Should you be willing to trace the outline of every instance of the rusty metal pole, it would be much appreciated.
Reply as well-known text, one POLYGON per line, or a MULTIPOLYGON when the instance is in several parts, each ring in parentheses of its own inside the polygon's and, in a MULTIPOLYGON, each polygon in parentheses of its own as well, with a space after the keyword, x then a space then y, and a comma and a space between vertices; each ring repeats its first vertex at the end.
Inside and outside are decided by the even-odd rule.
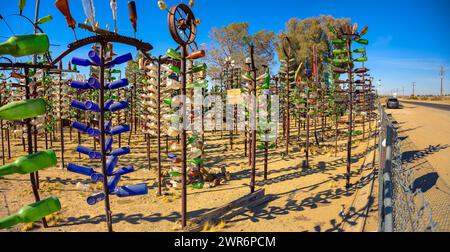
POLYGON ((101 135, 100 136, 100 144, 101 158, 102 172, 104 176, 103 183, 103 188, 105 195, 105 207, 106 221, 108 232, 113 232, 112 223, 112 215, 110 207, 109 194, 107 176, 108 178, 106 163, 106 155, 107 155, 105 147, 105 121, 104 92, 105 80, 104 76, 105 72, 104 61, 105 63, 106 46, 105 42, 101 42, 100 45, 101 62, 100 67, 100 81, 99 98, 100 114, 99 123, 101 135))
MULTIPOLYGON (((5 165, 5 154, 4 137, 3 122, 4 121, 0 119, 0 129, 1 139, 2 155, 2 165, 5 165)), ((2 100, 2 96, 0 91, 0 107, 1 106, 4 104, 1 104, 2 100)))
POLYGON ((161 57, 163 56, 159 56, 158 61, 158 75, 157 96, 157 147, 157 159, 158 181, 158 196, 162 196, 162 183, 161 152, 161 66, 162 62, 161 57))
MULTIPOLYGON (((276 119, 276 121, 277 129, 275 141, 275 147, 278 148, 278 132, 279 122, 279 118, 276 119)), ((275 95, 278 96, 278 82, 279 78, 277 75, 275 78, 274 76, 275 86, 275 95)))
MULTIPOLYGON (((27 150, 29 155, 33 154, 34 151, 32 139, 32 130, 31 119, 27 119, 25 120, 27 132, 27 150)), ((40 197, 38 189, 37 182, 38 178, 36 173, 30 173, 30 180, 32 187, 33 192, 35 199, 36 203, 40 201, 40 197)), ((28 76, 29 72, 29 68, 25 68, 24 71, 26 77, 25 78, 25 98, 26 100, 30 99, 30 95, 29 80, 28 76)), ((42 219, 43 226, 48 229, 48 225, 46 220, 44 216, 42 219)))
MULTIPOLYGON (((251 157, 252 155, 251 164, 251 193, 255 192, 255 188, 256 166, 256 113, 256 88, 257 82, 256 80, 257 76, 255 63, 254 56, 254 45, 251 45, 250 49, 251 65, 251 70, 253 74, 252 86, 251 95, 253 95, 252 99, 254 99, 252 104, 251 104, 253 112, 249 114, 253 120, 253 125, 249 126, 252 127, 251 142, 252 142, 251 147, 251 157)), ((252 122, 252 120, 249 121, 252 122)))
POLYGON ((181 140, 182 150, 181 154, 182 164, 182 178, 181 185, 182 183, 181 193, 182 199, 181 220, 181 224, 182 228, 185 228, 187 223, 187 184, 186 186, 187 178, 187 148, 186 143, 187 139, 186 128, 187 123, 186 98, 186 58, 188 54, 187 50, 188 45, 183 45, 185 46, 181 46, 181 73, 180 77, 182 86, 181 88, 182 102, 182 119, 183 117, 181 140))
MULTIPOLYGON (((65 165, 64 158, 64 131, 62 115, 62 72, 60 72, 59 75, 59 107, 60 117, 59 115, 60 123, 60 135, 61 153, 61 169, 64 169, 65 165)), ((59 69, 62 70, 62 69, 63 68, 59 69)))
POLYGON ((310 87, 308 87, 307 92, 306 111, 306 140, 305 155, 306 163, 304 168, 308 168, 309 166, 309 156, 310 138, 310 112, 309 107, 310 91, 310 87))
POLYGON ((348 34, 347 39, 347 49, 348 51, 347 56, 349 60, 349 62, 347 65, 348 69, 348 79, 349 109, 349 114, 348 121, 349 123, 348 130, 347 155, 347 165, 346 184, 346 188, 350 188, 350 184, 352 155, 352 144, 353 122, 353 87, 352 70, 351 61, 350 61, 352 57, 351 54, 351 39, 348 34))
POLYGON ((290 58, 291 58, 289 54, 287 54, 286 63, 286 81, 285 79, 286 85, 286 113, 285 117, 286 121, 286 130, 285 135, 286 133, 285 146, 285 153, 287 157, 289 154, 289 150, 290 130, 290 77, 289 73, 290 69, 290 58))

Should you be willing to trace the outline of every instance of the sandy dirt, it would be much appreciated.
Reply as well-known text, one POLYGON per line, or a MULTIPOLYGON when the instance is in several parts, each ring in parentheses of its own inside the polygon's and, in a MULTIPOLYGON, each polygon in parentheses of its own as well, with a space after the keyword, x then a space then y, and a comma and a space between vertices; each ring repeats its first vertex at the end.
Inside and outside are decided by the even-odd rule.
MULTIPOLYGON (((450 210, 450 178, 449 174, 450 152, 450 112, 416 105, 403 104, 403 108, 399 110, 387 110, 396 119, 402 141, 402 159, 406 170, 412 169, 415 179, 412 186, 414 191, 420 189, 423 193, 424 199, 431 208, 431 213, 432 219, 437 225, 437 230, 446 232, 450 231, 450 218, 448 214, 450 210), (430 152, 429 146, 434 147, 430 152)), ((416 197, 420 205, 423 199, 416 197)), ((428 223, 428 219, 424 223, 428 223)))
MULTIPOLYGON (((405 133, 415 144, 419 150, 423 150, 431 145, 434 146, 445 146, 450 145, 450 112, 431 108, 413 105, 404 103, 402 104, 403 108, 398 110, 387 110, 387 112, 392 114, 402 128, 400 133, 405 133)), ((450 147, 449 147, 427 157, 428 160, 439 174, 440 178, 444 180, 448 184, 450 184, 450 171, 449 167, 450 161, 450 147)))
MULTIPOLYGON (((235 217, 214 231, 259 231, 263 232, 286 231, 377 231, 377 214, 376 204, 367 205, 368 201, 377 203, 375 170, 372 164, 375 157, 375 139, 354 141, 353 151, 354 155, 351 182, 356 185, 349 190, 345 190, 345 150, 346 138, 342 136, 339 142, 339 153, 335 156, 333 146, 333 138, 320 149, 314 148, 310 168, 304 169, 300 168, 304 152, 298 146, 296 133, 293 128, 291 155, 283 158, 284 147, 281 140, 278 149, 270 151, 268 180, 264 181, 262 177, 263 157, 259 152, 257 163, 257 188, 264 188, 271 200, 263 205, 235 217)), ((120 159, 120 165, 133 164, 138 171, 124 177, 119 185, 125 185, 146 182, 149 187, 149 195, 130 198, 118 198, 111 195, 111 205, 115 231, 178 231, 181 205, 179 189, 170 189, 167 196, 157 197, 156 156, 156 141, 151 142, 152 169, 147 169, 146 145, 141 135, 133 135, 131 140, 132 154, 120 159)), ((53 168, 39 172, 41 199, 53 194, 61 199, 62 209, 49 229, 43 229, 38 222, 31 231, 69 232, 84 231, 106 231, 104 208, 103 202, 91 207, 86 202, 86 197, 96 191, 101 190, 101 184, 91 184, 87 178, 58 168, 53 168), (91 189, 86 193, 75 186, 79 182, 88 184, 91 189)), ((232 182, 215 188, 197 190, 188 189, 188 213, 190 218, 196 217, 209 210, 223 205, 249 193, 250 172, 244 152, 243 133, 233 150, 228 150, 228 133, 225 132, 222 140, 219 133, 206 133, 206 167, 226 166, 232 174, 232 182)), ((13 175, 0 179, 0 216, 5 216, 15 212, 22 206, 34 202, 28 175, 13 175)), ((79 159, 75 151, 76 141, 74 133, 74 139, 66 141, 66 163, 71 162, 97 167, 99 165, 84 158, 79 159)), ((14 140, 12 161, 24 153, 20 142, 14 140)), ((21 224, 5 231, 14 231, 27 230, 26 226, 21 224)), ((85 146, 92 146, 92 141, 84 136, 83 141, 85 146)), ((58 139, 53 144, 58 156, 60 152, 58 139)), ((170 160, 164 159, 163 166, 168 169, 170 160)), ((44 145, 41 139, 39 146, 40 151, 44 145)), ((68 140, 68 131, 64 136, 68 140)))

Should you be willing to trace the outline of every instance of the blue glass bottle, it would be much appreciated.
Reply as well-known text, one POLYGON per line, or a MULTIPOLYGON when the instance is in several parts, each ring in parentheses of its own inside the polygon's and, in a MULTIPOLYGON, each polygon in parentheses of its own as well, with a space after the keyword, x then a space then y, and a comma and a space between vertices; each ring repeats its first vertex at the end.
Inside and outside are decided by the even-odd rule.
POLYGON ((91 88, 96 90, 100 89, 101 86, 98 80, 94 78, 89 78, 87 83, 91 88))
POLYGON ((122 79, 111 83, 108 85, 108 89, 113 90, 115 90, 121 88, 126 87, 130 84, 129 83, 127 79, 122 79))
POLYGON ((114 194, 119 197, 128 197, 135 196, 144 195, 148 193, 148 189, 147 184, 143 183, 141 184, 140 184, 125 186, 118 187, 114 192, 113 194, 114 194))
POLYGON ((87 198, 87 203, 92 206, 93 205, 97 204, 97 203, 102 201, 105 200, 106 196, 103 192, 99 192, 101 193, 97 193, 92 195, 87 198))
POLYGON ((86 90, 91 89, 91 86, 88 85, 88 83, 79 81, 71 81, 71 87, 77 89, 82 90, 86 90))
POLYGON ((72 64, 80 66, 85 66, 85 67, 89 66, 93 66, 96 65, 87 59, 80 58, 74 57, 73 56, 71 63, 72 61, 72 64))
POLYGON ((131 151, 129 147, 121 147, 123 148, 116 149, 112 151, 111 151, 110 155, 113 156, 117 157, 129 154, 130 152, 131 154, 131 151))
POLYGON ((110 134, 112 135, 116 135, 125 133, 130 131, 130 129, 129 125, 124 124, 124 125, 117 126, 111 129, 110 134))
POLYGON ((129 103, 126 101, 122 101, 120 102, 116 102, 110 106, 108 110, 110 110, 112 112, 116 112, 121 110, 126 109, 129 107, 129 103))
POLYGON ((134 170, 133 166, 129 165, 130 166, 126 166, 119 169, 112 173, 114 174, 111 175, 117 175, 121 176, 134 172, 134 170))
POLYGON ((99 66, 101 64, 101 60, 97 52, 93 50, 91 50, 90 52, 89 50, 88 56, 92 61, 93 62, 97 65, 99 66))
POLYGON ((71 163, 69 163, 67 167, 67 170, 75 173, 84 175, 89 176, 90 176, 95 173, 94 169, 89 167, 82 166, 71 163))
POLYGON ((73 100, 71 103, 71 107, 81 110, 86 111, 87 109, 85 105, 86 104, 77 100, 73 100))

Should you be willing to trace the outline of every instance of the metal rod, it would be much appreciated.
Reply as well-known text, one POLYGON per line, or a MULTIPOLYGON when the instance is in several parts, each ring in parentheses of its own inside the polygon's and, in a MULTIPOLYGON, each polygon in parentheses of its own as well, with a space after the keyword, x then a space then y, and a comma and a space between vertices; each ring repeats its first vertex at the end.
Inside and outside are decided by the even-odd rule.
POLYGON ((347 37, 347 48, 348 52, 347 54, 349 61, 347 68, 348 67, 348 80, 349 108, 349 115, 348 120, 349 124, 348 128, 349 134, 348 132, 347 153, 347 165, 346 184, 346 188, 350 187, 351 168, 352 156, 352 144, 353 122, 353 80, 352 67, 350 62, 351 56, 351 41, 350 37, 347 37))
MULTIPOLYGON (((27 136, 27 143, 28 147, 27 150, 29 155, 33 154, 32 132, 32 130, 31 119, 26 119, 25 122, 26 122, 27 136)), ((37 185, 37 182, 38 178, 35 173, 30 173, 30 180, 32 187, 33 192, 35 199, 36 203, 40 201, 40 197, 37 185)), ((24 71, 26 77, 25 80, 25 98, 26 100, 30 99, 30 95, 29 80, 28 76, 29 70, 28 68, 25 68, 24 71)), ((45 217, 41 219, 43 220, 42 221, 44 228, 48 228, 48 225, 46 220, 45 217)))
POLYGON ((252 120, 253 118, 253 123, 251 119, 250 121, 254 124, 249 126, 253 127, 252 128, 251 141, 251 181, 250 185, 251 189, 251 193, 255 192, 255 188, 256 166, 256 88, 257 82, 256 80, 257 76, 254 57, 254 45, 251 45, 250 49, 251 65, 251 70, 253 74, 252 86, 251 90, 251 94, 253 97, 253 103, 251 104, 252 108, 252 112, 250 114, 252 120))
POLYGON ((183 45, 185 46, 181 46, 181 76, 180 76, 182 87, 181 86, 182 104, 182 115, 183 121, 182 125, 181 142, 182 147, 181 156, 182 161, 181 166, 182 164, 181 174, 182 172, 181 182, 182 186, 181 191, 181 198, 182 203, 181 210, 181 227, 185 229, 187 222, 187 182, 187 149, 186 142, 187 138, 186 129, 187 122, 186 99, 186 58, 188 54, 187 49, 188 51, 187 45, 183 45))
POLYGON ((106 220, 108 232, 113 232, 112 223, 112 215, 110 207, 109 194, 107 177, 108 177, 106 165, 106 155, 107 155, 105 147, 105 112, 104 101, 105 69, 104 65, 105 61, 106 45, 103 41, 100 45, 101 62, 100 67, 100 84, 99 95, 100 117, 99 122, 101 134, 100 137, 100 144, 101 158, 102 172, 104 177, 103 182, 103 188, 105 195, 105 208, 106 220))
POLYGON ((285 138, 286 136, 285 143, 285 153, 287 157, 289 154, 289 150, 290 130, 290 78, 289 74, 290 70, 290 63, 291 55, 287 54, 286 57, 286 81, 285 79, 286 85, 286 113, 285 117, 286 123, 286 127, 285 138))
POLYGON ((62 75, 60 72, 59 77, 59 99, 60 125, 60 134, 61 152, 61 169, 64 169, 65 165, 64 158, 64 151, 65 153, 64 146, 64 128, 62 116, 62 75))
POLYGON ((158 196, 162 196, 162 178, 161 157, 161 66, 162 62, 161 58, 161 54, 158 59, 158 75, 157 96, 157 159, 158 181, 158 196))

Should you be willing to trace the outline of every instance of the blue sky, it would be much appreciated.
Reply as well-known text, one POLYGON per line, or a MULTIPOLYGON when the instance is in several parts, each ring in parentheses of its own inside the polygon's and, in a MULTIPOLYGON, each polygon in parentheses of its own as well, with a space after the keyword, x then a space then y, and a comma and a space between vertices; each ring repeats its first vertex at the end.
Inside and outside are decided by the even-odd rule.
MULTIPOLYGON (((381 92, 387 94, 397 88, 402 95, 402 88, 409 95, 412 91, 412 82, 416 82, 416 92, 420 94, 437 94, 439 90, 439 69, 441 64, 445 66, 446 71, 450 71, 450 17, 448 13, 450 0, 367 0, 363 1, 347 0, 290 0, 276 1, 260 0, 256 1, 230 0, 215 1, 211 0, 196 0, 195 13, 202 22, 198 29, 197 43, 209 43, 208 33, 212 26, 223 26, 233 22, 248 21, 250 25, 251 33, 263 29, 279 32, 285 28, 285 24, 291 17, 304 18, 325 14, 337 17, 348 17, 362 26, 368 25, 370 30, 367 36, 371 43, 367 48, 369 60, 367 65, 375 78, 382 80, 381 92)), ((166 13, 157 8, 157 0, 136 0, 138 15, 138 38, 151 43, 155 48, 152 54, 157 55, 175 45, 168 31, 166 13)), ((54 0, 41 0, 40 17, 50 14, 55 18, 52 22, 42 26, 54 45, 51 49, 55 56, 63 51, 68 43, 74 40, 71 29, 67 28, 65 20, 54 5, 54 0)), ((31 33, 33 28, 22 19, 10 15, 18 13, 17 0, 3 1, 0 11, 17 34, 31 33)), ((109 0, 94 0, 96 11, 96 19, 103 29, 107 23, 112 26, 112 16, 109 6, 109 0)), ((118 0, 118 27, 121 34, 132 36, 132 27, 128 19, 126 0, 118 0)), ((85 16, 82 6, 82 0, 69 0, 73 17, 79 22, 84 22, 85 16)), ((23 14, 33 18, 35 1, 29 0, 23 14)), ((0 41, 11 35, 4 22, 0 22, 0 41)), ((444 80, 445 93, 450 93, 450 77, 444 80)), ((84 56, 90 48, 86 47, 76 53, 76 56, 84 56)), ((166 0, 169 6, 188 1, 166 0)), ((77 34, 79 38, 90 35, 77 28, 77 34)), ((131 48, 119 46, 116 51, 127 52, 131 48)))

